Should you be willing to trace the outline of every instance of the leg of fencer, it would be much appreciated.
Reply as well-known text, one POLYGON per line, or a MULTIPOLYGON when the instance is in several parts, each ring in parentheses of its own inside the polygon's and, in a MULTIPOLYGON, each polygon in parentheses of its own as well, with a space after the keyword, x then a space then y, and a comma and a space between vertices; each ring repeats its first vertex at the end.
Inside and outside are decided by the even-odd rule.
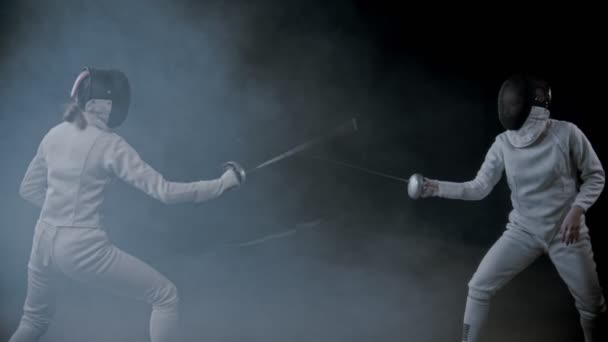
POLYGON ((179 335, 179 316, 177 302, 175 302, 164 308, 157 305, 153 305, 153 309, 151 315, 149 327, 150 331, 151 341, 155 342, 158 341, 176 341, 179 335))
POLYGON ((462 340, 467 342, 472 341, 477 341, 481 330, 487 319, 489 312, 490 305, 489 298, 485 299, 476 298, 469 294, 467 298, 463 323, 462 340))
POLYGON ((102 283, 115 292, 129 297, 143 299, 152 305, 152 311, 149 325, 151 342, 175 342, 179 333, 178 306, 179 299, 177 290, 174 284, 161 274, 146 263, 124 252, 116 247, 112 246, 111 257, 112 263, 108 269, 101 275, 102 283))
POLYGON ((557 237, 550 246, 549 253, 550 258, 564 282, 566 283, 573 297, 580 316, 580 322, 586 342, 600 341, 596 338, 597 330, 601 327, 596 323, 599 319, 606 311, 606 305, 596 268, 590 238, 587 232, 580 236, 578 241, 570 245, 564 243, 557 237))
POLYGON ((503 234, 485 255, 469 283, 469 289, 463 323, 462 342, 478 342, 489 313, 491 297, 510 280, 516 275, 526 268, 543 253, 543 248, 532 236, 515 228, 505 230, 503 234))
POLYGON ((17 329, 8 342, 36 342, 45 333, 55 312, 55 303, 54 276, 48 272, 30 264, 28 271, 28 283, 23 315, 17 329))
POLYGON ((91 252, 91 255, 96 255, 94 262, 87 258, 86 267, 80 267, 72 262, 61 265, 65 273, 72 278, 107 290, 116 294, 134 299, 148 302, 153 307, 150 319, 150 337, 152 342, 159 342, 178 341, 178 304, 179 300, 177 290, 173 283, 146 263, 130 255, 108 242, 103 247, 91 252))

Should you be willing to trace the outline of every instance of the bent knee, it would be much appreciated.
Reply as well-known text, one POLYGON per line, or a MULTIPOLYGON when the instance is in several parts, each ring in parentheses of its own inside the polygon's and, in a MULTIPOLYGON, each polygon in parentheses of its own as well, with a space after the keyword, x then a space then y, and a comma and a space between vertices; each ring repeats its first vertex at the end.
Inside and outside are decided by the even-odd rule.
POLYGON ((489 302, 493 294, 493 293, 487 291, 479 290, 472 288, 469 287, 468 296, 471 299, 481 302, 489 302))
POLYGON ((20 320, 19 330, 27 330, 31 334, 35 334, 33 335, 39 336, 43 335, 47 330, 50 324, 51 317, 45 315, 29 314, 25 313, 22 317, 21 322, 20 320))
POLYGON ((577 308, 582 319, 591 320, 598 318, 601 315, 607 313, 607 308, 604 297, 600 296, 599 298, 591 298, 584 302, 579 300, 576 303, 577 308))
POLYGON ((151 304, 156 308, 172 308, 178 305, 179 299, 178 291, 176 287, 172 282, 168 281, 167 283, 160 287, 156 289, 154 298, 151 304))
POLYGON ((496 288, 492 286, 489 282, 485 280, 476 273, 471 279, 468 284, 468 297, 481 301, 489 301, 496 291, 496 288))

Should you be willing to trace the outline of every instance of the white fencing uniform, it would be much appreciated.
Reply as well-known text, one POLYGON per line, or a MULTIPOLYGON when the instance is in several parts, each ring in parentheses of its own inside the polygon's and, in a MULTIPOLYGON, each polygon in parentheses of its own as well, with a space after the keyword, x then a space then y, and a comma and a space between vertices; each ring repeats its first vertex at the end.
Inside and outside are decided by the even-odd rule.
POLYGON ((506 231, 486 254, 469 283, 469 294, 465 311, 463 341, 476 342, 487 315, 491 296, 517 274, 528 266, 539 256, 546 253, 569 288, 575 300, 587 342, 592 341, 591 333, 595 319, 607 309, 597 274, 587 227, 583 214, 579 241, 569 246, 561 241, 560 227, 571 207, 577 205, 587 211, 596 201, 603 189, 605 174, 601 164, 590 143, 580 129, 571 123, 549 119, 549 110, 535 106, 523 127, 517 131, 507 131, 499 135, 491 147, 475 179, 469 182, 459 183, 439 181, 437 196, 451 199, 480 200, 489 194, 505 172, 511 193, 513 209, 510 213, 506 231))
POLYGON ((178 294, 174 284, 147 264, 122 251, 112 244, 104 230, 101 210, 106 186, 112 178, 117 177, 164 203, 200 202, 218 197, 225 191, 237 185, 238 181, 233 171, 226 171, 219 179, 186 183, 169 182, 141 159, 136 151, 121 137, 106 128, 107 115, 88 107, 85 113, 88 124, 83 131, 73 124, 64 122, 51 129, 43 139, 34 158, 30 164, 21 185, 20 192, 23 197, 42 208, 35 231, 30 259, 28 265, 28 287, 22 319, 10 342, 37 341, 47 328, 53 314, 54 292, 54 278, 64 276, 132 298, 145 301, 152 305, 150 332, 152 342, 175 341, 178 319, 178 294))

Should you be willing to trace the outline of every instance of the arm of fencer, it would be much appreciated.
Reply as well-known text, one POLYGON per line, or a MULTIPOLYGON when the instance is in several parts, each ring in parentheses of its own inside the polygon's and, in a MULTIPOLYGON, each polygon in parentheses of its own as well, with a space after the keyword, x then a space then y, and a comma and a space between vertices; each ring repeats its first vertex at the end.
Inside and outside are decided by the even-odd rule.
POLYGON ((46 196, 47 186, 47 167, 44 154, 43 146, 42 142, 39 146, 36 154, 30 163, 20 185, 19 194, 25 199, 38 207, 42 207, 46 196))
POLYGON ((603 190, 605 182, 605 172, 597 155, 590 142, 581 130, 573 124, 571 124, 570 135, 570 153, 579 171, 582 182, 578 193, 573 204, 579 206, 586 212, 596 201, 603 190))
POLYGON ((223 177, 212 180, 206 180, 191 182, 177 182, 167 181, 163 176, 144 161, 135 150, 122 138, 115 136, 115 138, 104 157, 107 168, 119 178, 152 197, 164 203, 169 204, 189 202, 193 202, 198 203, 219 197, 227 188, 223 177))
POLYGON ((456 182, 438 181, 438 191, 437 196, 450 199, 471 200, 480 200, 484 198, 489 194, 500 179, 504 170, 504 161, 498 140, 496 140, 487 153, 484 161, 476 176, 472 181, 464 182, 456 182))

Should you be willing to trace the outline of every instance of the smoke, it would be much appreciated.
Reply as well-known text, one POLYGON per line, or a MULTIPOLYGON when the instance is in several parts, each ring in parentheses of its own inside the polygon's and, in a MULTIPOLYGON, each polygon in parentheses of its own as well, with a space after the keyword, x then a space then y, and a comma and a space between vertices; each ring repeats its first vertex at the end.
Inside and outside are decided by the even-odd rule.
MULTIPOLYGON (((479 98, 484 92, 471 81, 441 78, 419 57, 390 58, 371 34, 360 8, 348 1, 231 2, 219 1, 65 1, 58 4, 30 0, 4 5, 0 71, 0 152, 3 162, 0 203, 0 272, 0 335, 5 339, 16 326, 25 292, 25 271, 37 210, 18 198, 18 184, 42 136, 61 119, 61 112, 73 80, 84 65, 125 70, 134 89, 130 116, 118 131, 150 165, 172 180, 189 181, 218 177, 222 162, 236 159, 248 168, 356 116, 361 128, 355 135, 339 139, 251 175, 244 187, 215 201, 199 205, 166 206, 123 184, 114 184, 108 193, 106 223, 114 243, 152 265, 176 284, 180 291, 186 340, 215 339, 352 341, 443 340, 458 337, 467 281, 484 251, 475 243, 487 243, 498 235, 504 223, 495 217, 506 213, 504 184, 486 203, 448 204, 440 200, 410 201, 403 185, 312 160, 313 154, 332 157, 404 176, 420 171, 434 178, 466 180, 475 174, 492 135, 475 129, 495 120, 479 98), (228 242, 239 242, 291 228, 305 222, 321 222, 284 239, 244 248, 218 248, 228 242)), ((146 335, 148 306, 64 281, 60 285, 57 317, 43 341, 141 340, 146 335)), ((537 300, 549 304, 550 297, 537 300)))

